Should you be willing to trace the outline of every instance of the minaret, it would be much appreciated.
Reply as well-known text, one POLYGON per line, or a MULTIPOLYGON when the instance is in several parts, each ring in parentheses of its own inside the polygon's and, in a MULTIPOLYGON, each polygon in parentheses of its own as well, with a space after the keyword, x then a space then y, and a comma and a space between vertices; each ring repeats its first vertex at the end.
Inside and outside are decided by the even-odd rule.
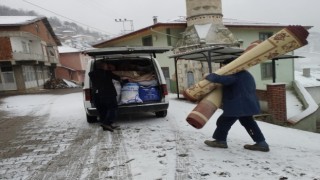
POLYGON ((231 32, 223 25, 223 21, 222 6, 221 0, 186 0, 187 18, 186 17, 187 23, 187 27, 185 31, 182 36, 182 38, 177 44, 177 48, 183 48, 193 46, 202 46, 200 47, 207 46, 217 45, 228 46, 236 46, 238 42, 236 40, 233 36, 231 32))
POLYGON ((222 24, 222 19, 223 15, 222 14, 222 9, 221 0, 186 0, 187 16, 187 25, 190 26, 197 24, 207 24, 209 23, 222 24))

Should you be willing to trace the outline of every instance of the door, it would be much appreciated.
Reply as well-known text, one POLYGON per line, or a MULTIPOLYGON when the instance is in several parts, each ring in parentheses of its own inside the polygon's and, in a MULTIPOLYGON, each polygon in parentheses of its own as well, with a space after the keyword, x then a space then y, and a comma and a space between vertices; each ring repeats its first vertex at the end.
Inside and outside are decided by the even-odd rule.
POLYGON ((193 84, 194 86, 194 75, 192 71, 188 71, 190 72, 187 72, 187 86, 188 88, 192 86, 193 84))
POLYGON ((1 83, 0 90, 17 90, 17 86, 15 80, 14 73, 12 67, 8 66, 9 67, 1 67, 0 70, 0 75, 1 81, 0 81, 1 83))

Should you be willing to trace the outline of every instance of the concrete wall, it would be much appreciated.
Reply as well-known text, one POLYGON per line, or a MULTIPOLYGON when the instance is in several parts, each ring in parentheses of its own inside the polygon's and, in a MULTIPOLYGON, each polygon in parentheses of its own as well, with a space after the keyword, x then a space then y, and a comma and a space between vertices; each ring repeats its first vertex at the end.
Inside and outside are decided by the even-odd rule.
POLYGON ((319 132, 320 130, 320 129, 317 129, 317 121, 319 125, 320 119, 320 111, 319 107, 310 95, 298 82, 294 81, 293 83, 293 87, 297 93, 297 95, 304 105, 305 111, 294 117, 291 119, 297 119, 295 124, 292 124, 291 127, 298 129, 314 132, 319 132))
POLYGON ((320 86, 315 86, 317 87, 306 87, 306 89, 313 98, 317 104, 320 104, 320 86))

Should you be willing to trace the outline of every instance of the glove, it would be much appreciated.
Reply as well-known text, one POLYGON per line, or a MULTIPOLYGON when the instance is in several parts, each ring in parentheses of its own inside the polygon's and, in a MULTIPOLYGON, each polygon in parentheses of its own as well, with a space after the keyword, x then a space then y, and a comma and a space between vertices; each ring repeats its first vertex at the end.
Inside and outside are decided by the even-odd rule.
POLYGON ((215 82, 216 78, 217 78, 217 74, 213 73, 210 74, 205 77, 205 79, 211 82, 215 82))
POLYGON ((120 81, 121 87, 124 87, 122 86, 130 81, 127 79, 121 79, 120 81))

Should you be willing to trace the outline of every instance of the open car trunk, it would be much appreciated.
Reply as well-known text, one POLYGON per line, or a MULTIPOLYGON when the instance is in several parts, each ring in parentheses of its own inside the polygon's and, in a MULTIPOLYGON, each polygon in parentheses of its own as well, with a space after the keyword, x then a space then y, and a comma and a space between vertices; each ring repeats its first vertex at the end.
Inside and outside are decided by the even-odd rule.
POLYGON ((164 93, 162 89, 158 78, 160 75, 153 63, 152 59, 146 58, 136 57, 120 59, 119 57, 115 58, 103 59, 98 60, 107 63, 112 70, 113 74, 120 76, 124 81, 127 79, 130 81, 125 83, 120 83, 119 81, 113 80, 118 95, 117 97, 119 108, 122 106, 128 106, 138 104, 160 102, 162 101, 162 94, 164 93))
POLYGON ((125 82, 119 83, 119 81, 114 80, 114 84, 117 91, 118 106, 119 113, 127 114, 128 113, 153 112, 158 117, 165 117, 167 114, 167 110, 169 105, 166 81, 160 66, 155 58, 157 54, 166 52, 171 49, 168 47, 115 47, 111 48, 104 48, 91 50, 86 53, 94 58, 92 59, 88 65, 86 71, 87 71, 84 86, 84 101, 88 122, 95 122, 96 118, 98 114, 93 98, 96 92, 88 75, 88 72, 95 71, 95 63, 99 62, 108 64, 108 68, 116 75, 120 76, 123 79, 129 79, 129 82, 123 83, 125 82))

